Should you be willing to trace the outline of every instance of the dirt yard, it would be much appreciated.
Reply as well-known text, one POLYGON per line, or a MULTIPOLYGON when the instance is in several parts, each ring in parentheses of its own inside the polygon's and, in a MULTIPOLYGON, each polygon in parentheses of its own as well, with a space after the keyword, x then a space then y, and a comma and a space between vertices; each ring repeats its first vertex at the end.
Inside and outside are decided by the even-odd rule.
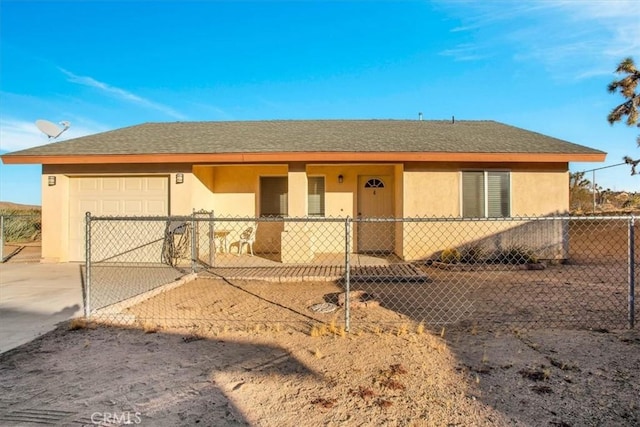
POLYGON ((607 264, 595 263, 590 250, 581 264, 553 266, 541 271, 512 270, 458 271, 426 268, 429 283, 395 283, 391 293, 378 283, 353 285, 378 297, 380 306, 353 310, 351 334, 344 331, 344 311, 324 314, 309 310, 313 304, 337 302, 341 287, 337 282, 268 283, 198 279, 113 314, 105 314, 104 319, 122 321, 123 325, 69 323, 33 342, 0 355, 0 425, 114 425, 292 426, 305 425, 350 426, 640 426, 640 330, 617 329, 609 325, 625 325, 625 269, 617 266, 623 246, 610 252, 607 245, 597 257, 609 256, 607 264), (422 317, 435 314, 437 318, 462 318, 456 327, 440 327, 422 317), (483 303, 475 308, 464 305, 470 301, 483 303), (431 289, 427 299, 419 286, 431 289), (563 319, 570 319, 568 329, 562 329, 563 319), (476 322, 465 321, 470 313, 475 315, 476 322))
MULTIPOLYGON (((402 327, 415 328, 420 323, 435 331, 441 326, 463 328, 475 327, 479 330, 501 330, 534 326, 538 328, 620 329, 627 327, 627 287, 623 278, 616 278, 616 273, 624 270, 624 266, 593 271, 582 266, 556 266, 537 271, 517 270, 455 271, 425 268, 428 281, 418 282, 365 281, 352 283, 351 289, 364 292, 374 298, 374 307, 351 310, 351 324, 353 331, 375 332, 380 329, 402 327)), ((333 321, 338 325, 344 325, 344 310, 340 309, 331 315, 315 313, 309 308, 315 304, 338 302, 338 295, 345 291, 341 283, 332 281, 298 282, 280 282, 226 279, 200 276, 195 280, 155 296, 115 314, 106 313, 105 320, 135 321, 142 325, 176 326, 205 325, 212 331, 232 330, 280 322, 300 332, 307 332, 314 323, 327 323, 333 321)))
POLYGON ((305 333, 276 326, 245 331, 206 333, 199 329, 164 330, 83 325, 76 322, 72 331, 67 324, 29 344, 0 355, 0 425, 120 425, 126 423, 154 426, 198 425, 211 426, 237 426, 354 425, 442 426, 447 425, 593 426, 598 425, 634 426, 640 424, 640 335, 637 331, 603 332, 549 330, 475 334, 471 332, 434 335, 417 329, 343 335, 339 328, 305 333))

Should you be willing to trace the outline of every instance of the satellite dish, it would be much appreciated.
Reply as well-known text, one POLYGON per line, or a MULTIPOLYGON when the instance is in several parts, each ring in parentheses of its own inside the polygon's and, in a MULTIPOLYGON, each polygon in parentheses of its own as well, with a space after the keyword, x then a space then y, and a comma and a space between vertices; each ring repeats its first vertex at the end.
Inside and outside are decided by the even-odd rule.
POLYGON ((60 124, 64 127, 61 129, 55 124, 46 120, 40 119, 35 122, 37 128, 41 131, 48 136, 49 139, 54 138, 54 139, 61 135, 65 131, 70 127, 70 122, 66 121, 61 121, 60 124))

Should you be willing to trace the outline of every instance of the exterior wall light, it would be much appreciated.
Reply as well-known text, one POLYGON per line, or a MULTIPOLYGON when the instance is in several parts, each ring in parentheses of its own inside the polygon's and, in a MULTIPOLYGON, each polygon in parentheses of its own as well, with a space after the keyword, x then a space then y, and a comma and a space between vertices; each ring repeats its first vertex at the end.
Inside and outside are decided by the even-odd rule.
POLYGON ((338 183, 342 184, 344 180, 344 178, 342 174, 341 174, 339 175, 338 176, 338 183))
POLYGON ((48 186, 55 186, 56 184, 56 176, 48 176, 48 186))
POLYGON ((184 177, 183 173, 177 173, 176 176, 176 184, 180 184, 184 183, 184 177))

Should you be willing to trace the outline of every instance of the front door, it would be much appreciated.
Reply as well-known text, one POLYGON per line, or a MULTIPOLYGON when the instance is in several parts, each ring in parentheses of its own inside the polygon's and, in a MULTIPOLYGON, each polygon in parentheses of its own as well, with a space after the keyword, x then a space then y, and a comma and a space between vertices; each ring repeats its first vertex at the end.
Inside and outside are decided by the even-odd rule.
POLYGON ((368 222, 367 219, 393 218, 393 189, 390 176, 359 176, 358 201, 358 218, 364 221, 357 221, 357 232, 358 252, 373 253, 388 253, 393 252, 395 239, 395 222, 368 222))

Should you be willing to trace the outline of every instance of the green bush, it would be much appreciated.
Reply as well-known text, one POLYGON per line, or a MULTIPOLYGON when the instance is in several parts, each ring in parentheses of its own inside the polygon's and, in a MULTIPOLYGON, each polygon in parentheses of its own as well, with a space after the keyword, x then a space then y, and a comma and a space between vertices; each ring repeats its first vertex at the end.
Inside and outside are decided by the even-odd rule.
POLYGON ((440 256, 441 261, 445 263, 456 263, 460 262, 461 258, 461 255, 459 251, 455 248, 448 248, 444 250, 443 250, 440 256))
POLYGON ((539 262, 533 250, 525 246, 512 246, 503 249, 499 252, 497 257, 497 261, 504 264, 531 264, 539 262))
POLYGON ((480 244, 469 244, 464 246, 460 249, 461 257, 461 261, 465 263, 472 264, 480 263, 484 261, 486 257, 487 253, 486 249, 480 244))

